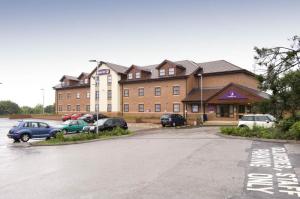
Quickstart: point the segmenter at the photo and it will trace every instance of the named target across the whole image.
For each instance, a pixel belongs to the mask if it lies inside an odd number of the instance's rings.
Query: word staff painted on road
[[[300,198],[300,188],[298,180],[296,175],[294,172],[285,148],[283,147],[273,147],[269,148],[257,148],[252,150],[250,162],[250,170],[254,170],[256,172],[252,172],[247,175],[247,191],[268,194],[273,195],[277,191],[280,193],[286,194]],[[263,170],[263,173],[258,171]]]

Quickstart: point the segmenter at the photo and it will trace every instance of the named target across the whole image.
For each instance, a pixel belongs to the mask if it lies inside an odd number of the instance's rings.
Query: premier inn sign
[[[228,90],[230,91],[227,91],[224,95],[219,98],[220,99],[224,100],[233,99],[247,99],[246,97],[233,90]]]
[[[108,69],[100,69],[99,71],[98,69],[97,75],[105,75],[110,74],[110,70]]]

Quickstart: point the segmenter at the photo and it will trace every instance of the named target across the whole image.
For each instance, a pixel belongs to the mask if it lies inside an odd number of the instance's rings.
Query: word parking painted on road
[[[278,195],[279,193],[284,194],[287,196],[292,196],[300,198],[300,187],[298,179],[290,162],[286,149],[283,147],[271,147],[269,148],[254,148],[251,153],[251,157],[249,167],[250,173],[247,174],[246,190],[250,192],[254,192],[257,194],[261,194]]]

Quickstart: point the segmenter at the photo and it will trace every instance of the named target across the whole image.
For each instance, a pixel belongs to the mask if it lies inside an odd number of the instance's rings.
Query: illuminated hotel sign
[[[97,71],[97,75],[105,75],[110,74],[110,70],[108,69],[100,69]]]
[[[240,94],[233,90],[231,90],[227,91],[221,98],[218,99],[228,100],[226,99],[247,99],[246,97]]]

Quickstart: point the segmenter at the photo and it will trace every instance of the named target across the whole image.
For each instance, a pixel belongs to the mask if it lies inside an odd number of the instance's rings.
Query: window
[[[263,122],[270,121],[270,119],[266,116],[255,116],[255,121]]]
[[[80,93],[77,93],[76,96],[77,99],[80,99]]]
[[[80,84],[83,84],[84,82],[84,80],[80,80]]]
[[[224,104],[222,105],[217,105],[217,112],[216,116],[219,117],[233,117],[233,105]]]
[[[128,75],[128,79],[132,79],[132,75],[133,77],[132,73],[129,73]]]
[[[175,103],[174,105],[173,103],[173,112],[180,112],[180,104],[179,103]]]
[[[86,105],[86,112],[90,112],[90,105]]]
[[[48,125],[45,123],[41,123],[40,121],[39,126],[41,128],[48,128]]]
[[[139,88],[138,91],[138,96],[144,96],[144,88]]]
[[[129,112],[129,104],[124,104],[124,112]]]
[[[36,122],[31,122],[31,123],[30,127],[33,128],[38,128],[38,123]]]
[[[98,87],[99,85],[99,76],[96,76],[95,82],[95,86]]]
[[[107,112],[111,112],[112,110],[112,105],[111,104],[107,104]]]
[[[71,99],[71,93],[67,93],[67,99]]]
[[[140,72],[136,72],[135,74],[135,78],[137,78],[137,79],[141,78],[141,73]]]
[[[254,116],[244,116],[240,119],[243,121],[254,121]]]
[[[161,112],[161,104],[155,104],[155,112]]]
[[[161,88],[159,87],[155,87],[155,96],[160,96],[161,94]]]
[[[95,110],[96,112],[99,111],[99,104],[95,104]]]
[[[240,113],[245,113],[245,109],[246,110],[244,105],[239,105],[239,110],[238,108],[239,112]]]
[[[90,92],[87,92],[86,97],[87,98],[89,99],[90,97]]]
[[[199,105],[197,104],[193,104],[192,107],[192,112],[195,113],[199,112]]]
[[[112,83],[112,76],[111,75],[107,75],[107,84],[110,86]]]
[[[67,105],[67,111],[71,111],[71,105]]]
[[[61,112],[62,110],[62,105],[59,105],[58,107],[58,111]]]
[[[80,111],[80,105],[76,105],[76,111]]]
[[[174,75],[175,73],[175,68],[172,67],[168,69],[168,74],[170,75]]]
[[[95,94],[95,99],[99,99],[99,91],[96,91]]]
[[[85,84],[88,84],[89,80],[90,79],[86,79],[84,80]]]
[[[112,96],[112,90],[107,90],[107,99],[110,100],[111,100]]]
[[[138,111],[140,112],[144,112],[144,104],[138,104]]]
[[[173,95],[179,95],[180,93],[180,86],[173,86]]]
[[[129,89],[124,89],[124,97],[128,97],[129,95]]]
[[[160,77],[161,76],[165,76],[165,69],[160,69],[159,72]]]
[[[58,94],[58,100],[62,100],[63,98],[62,94],[60,94],[62,93]]]

